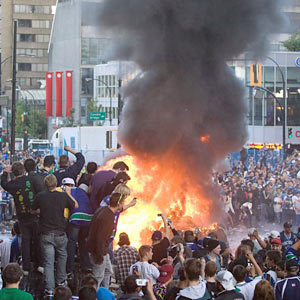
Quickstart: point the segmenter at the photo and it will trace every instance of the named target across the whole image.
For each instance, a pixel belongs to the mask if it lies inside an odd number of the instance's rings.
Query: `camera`
[[[138,266],[133,266],[132,269],[133,273],[138,272]]]
[[[169,247],[167,250],[168,256],[172,256],[170,257],[175,258],[178,253],[179,253],[181,249],[179,244],[172,247]]]
[[[148,281],[147,279],[136,279],[136,285],[142,287],[147,285]]]

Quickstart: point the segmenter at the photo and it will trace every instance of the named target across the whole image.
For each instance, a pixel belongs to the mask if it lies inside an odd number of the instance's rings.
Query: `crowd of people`
[[[246,165],[241,161],[236,163],[227,173],[214,173],[214,182],[220,186],[221,190],[221,197],[224,204],[224,209],[228,216],[229,227],[233,227],[240,226],[241,223],[247,227],[255,227],[265,223],[280,224],[287,222],[300,226],[300,159],[299,152],[296,151],[291,155],[282,163],[274,164],[268,163],[264,158],[257,162],[251,157]]]
[[[162,221],[163,231],[157,230],[152,233],[151,244],[145,244],[136,249],[130,245],[130,236],[125,232],[118,233],[118,221],[123,212],[136,204],[136,198],[128,199],[131,191],[127,184],[131,179],[128,174],[129,168],[123,161],[116,162],[110,170],[99,170],[95,161],[86,163],[83,155],[66,146],[64,150],[73,154],[77,158],[72,165],[67,155],[60,156],[56,165],[54,156],[45,156],[40,166],[32,157],[5,167],[1,176],[1,186],[13,199],[16,221],[13,226],[11,239],[0,242],[1,268],[3,286],[0,292],[0,300],[30,299],[81,300],[125,300],[129,299],[170,300],[232,299],[259,300],[279,300],[300,299],[300,233],[297,209],[300,162],[297,152],[282,164],[274,167],[263,161],[256,163],[252,160],[247,166],[241,162],[229,172],[214,175],[215,183],[220,186],[222,203],[228,218],[228,227],[234,228],[241,224],[248,228],[248,234],[235,249],[231,249],[227,237],[227,229],[219,226],[213,231],[204,234],[199,229],[183,231],[176,229],[171,219],[161,212],[157,212]],[[260,225],[267,222],[284,228],[281,232],[272,229],[265,238],[259,234]]]

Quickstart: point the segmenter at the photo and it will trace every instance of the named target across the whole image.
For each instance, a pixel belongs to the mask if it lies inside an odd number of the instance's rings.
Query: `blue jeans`
[[[65,232],[59,235],[54,233],[47,234],[42,234],[40,239],[41,245],[41,249],[44,265],[44,273],[45,289],[49,292],[54,292],[55,287],[55,283],[60,284],[66,280],[66,272],[67,250],[67,238]],[[54,273],[54,268],[55,258],[57,259],[56,270],[56,279]]]
[[[282,212],[274,212],[275,216],[275,224],[280,225],[282,222]]]
[[[300,226],[300,214],[296,214],[296,225],[297,227]]]
[[[85,270],[90,269],[92,269],[92,265],[89,259],[89,255],[87,249],[86,243],[86,239],[88,235],[88,227],[80,227],[73,224],[69,223],[67,232],[68,238],[67,251],[68,255],[67,262],[67,273],[72,273],[74,268],[74,263],[76,251],[77,243],[78,241],[80,257],[80,262],[81,268]]]
[[[106,288],[107,289],[109,288],[111,276],[113,273],[113,271],[110,259],[109,254],[107,254],[103,256],[103,263],[101,264],[96,264],[91,257],[91,261],[93,264],[92,272],[93,271],[92,275],[97,279],[98,283],[98,287],[101,286]]]

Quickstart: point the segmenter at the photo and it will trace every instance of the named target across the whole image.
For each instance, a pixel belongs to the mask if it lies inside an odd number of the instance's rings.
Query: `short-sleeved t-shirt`
[[[15,288],[4,288],[0,290],[0,299],[3,300],[33,300],[33,296],[32,295],[28,293]]]
[[[54,192],[46,191],[39,193],[36,197],[31,209],[40,209],[40,217],[39,221],[40,229],[41,233],[58,232],[65,232],[67,223],[64,216],[64,212],[65,208],[73,209],[75,205],[74,201],[64,192],[52,191]]]
[[[158,244],[154,245],[153,246],[153,253],[152,262],[156,262],[157,264],[161,264],[160,263],[162,259],[167,257],[167,250],[170,245],[170,244],[169,240],[165,237]]]

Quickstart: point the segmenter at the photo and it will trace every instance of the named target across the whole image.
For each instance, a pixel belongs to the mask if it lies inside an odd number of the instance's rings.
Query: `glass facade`
[[[81,64],[84,65],[95,65],[103,63],[105,63],[104,56],[104,49],[107,47],[109,39],[84,38],[83,39],[82,37],[81,46]]]
[[[269,93],[252,88],[248,88],[248,94],[247,92],[249,106],[248,123],[249,125],[260,126],[278,126],[282,125],[283,115],[282,109],[284,105],[283,96],[283,86],[281,73],[278,67],[273,67],[263,66],[262,69],[263,87],[267,89],[271,92]],[[280,66],[286,81],[287,92],[286,96],[287,98],[287,126],[300,126],[300,67],[290,67]],[[250,85],[250,71],[248,66],[245,71],[246,85]],[[277,98],[276,100],[271,93],[273,93]]]
[[[95,82],[97,90],[96,91],[96,97],[109,98],[111,97],[114,98],[118,96],[118,80],[116,76],[117,75],[104,75],[96,77],[96,82]]]

